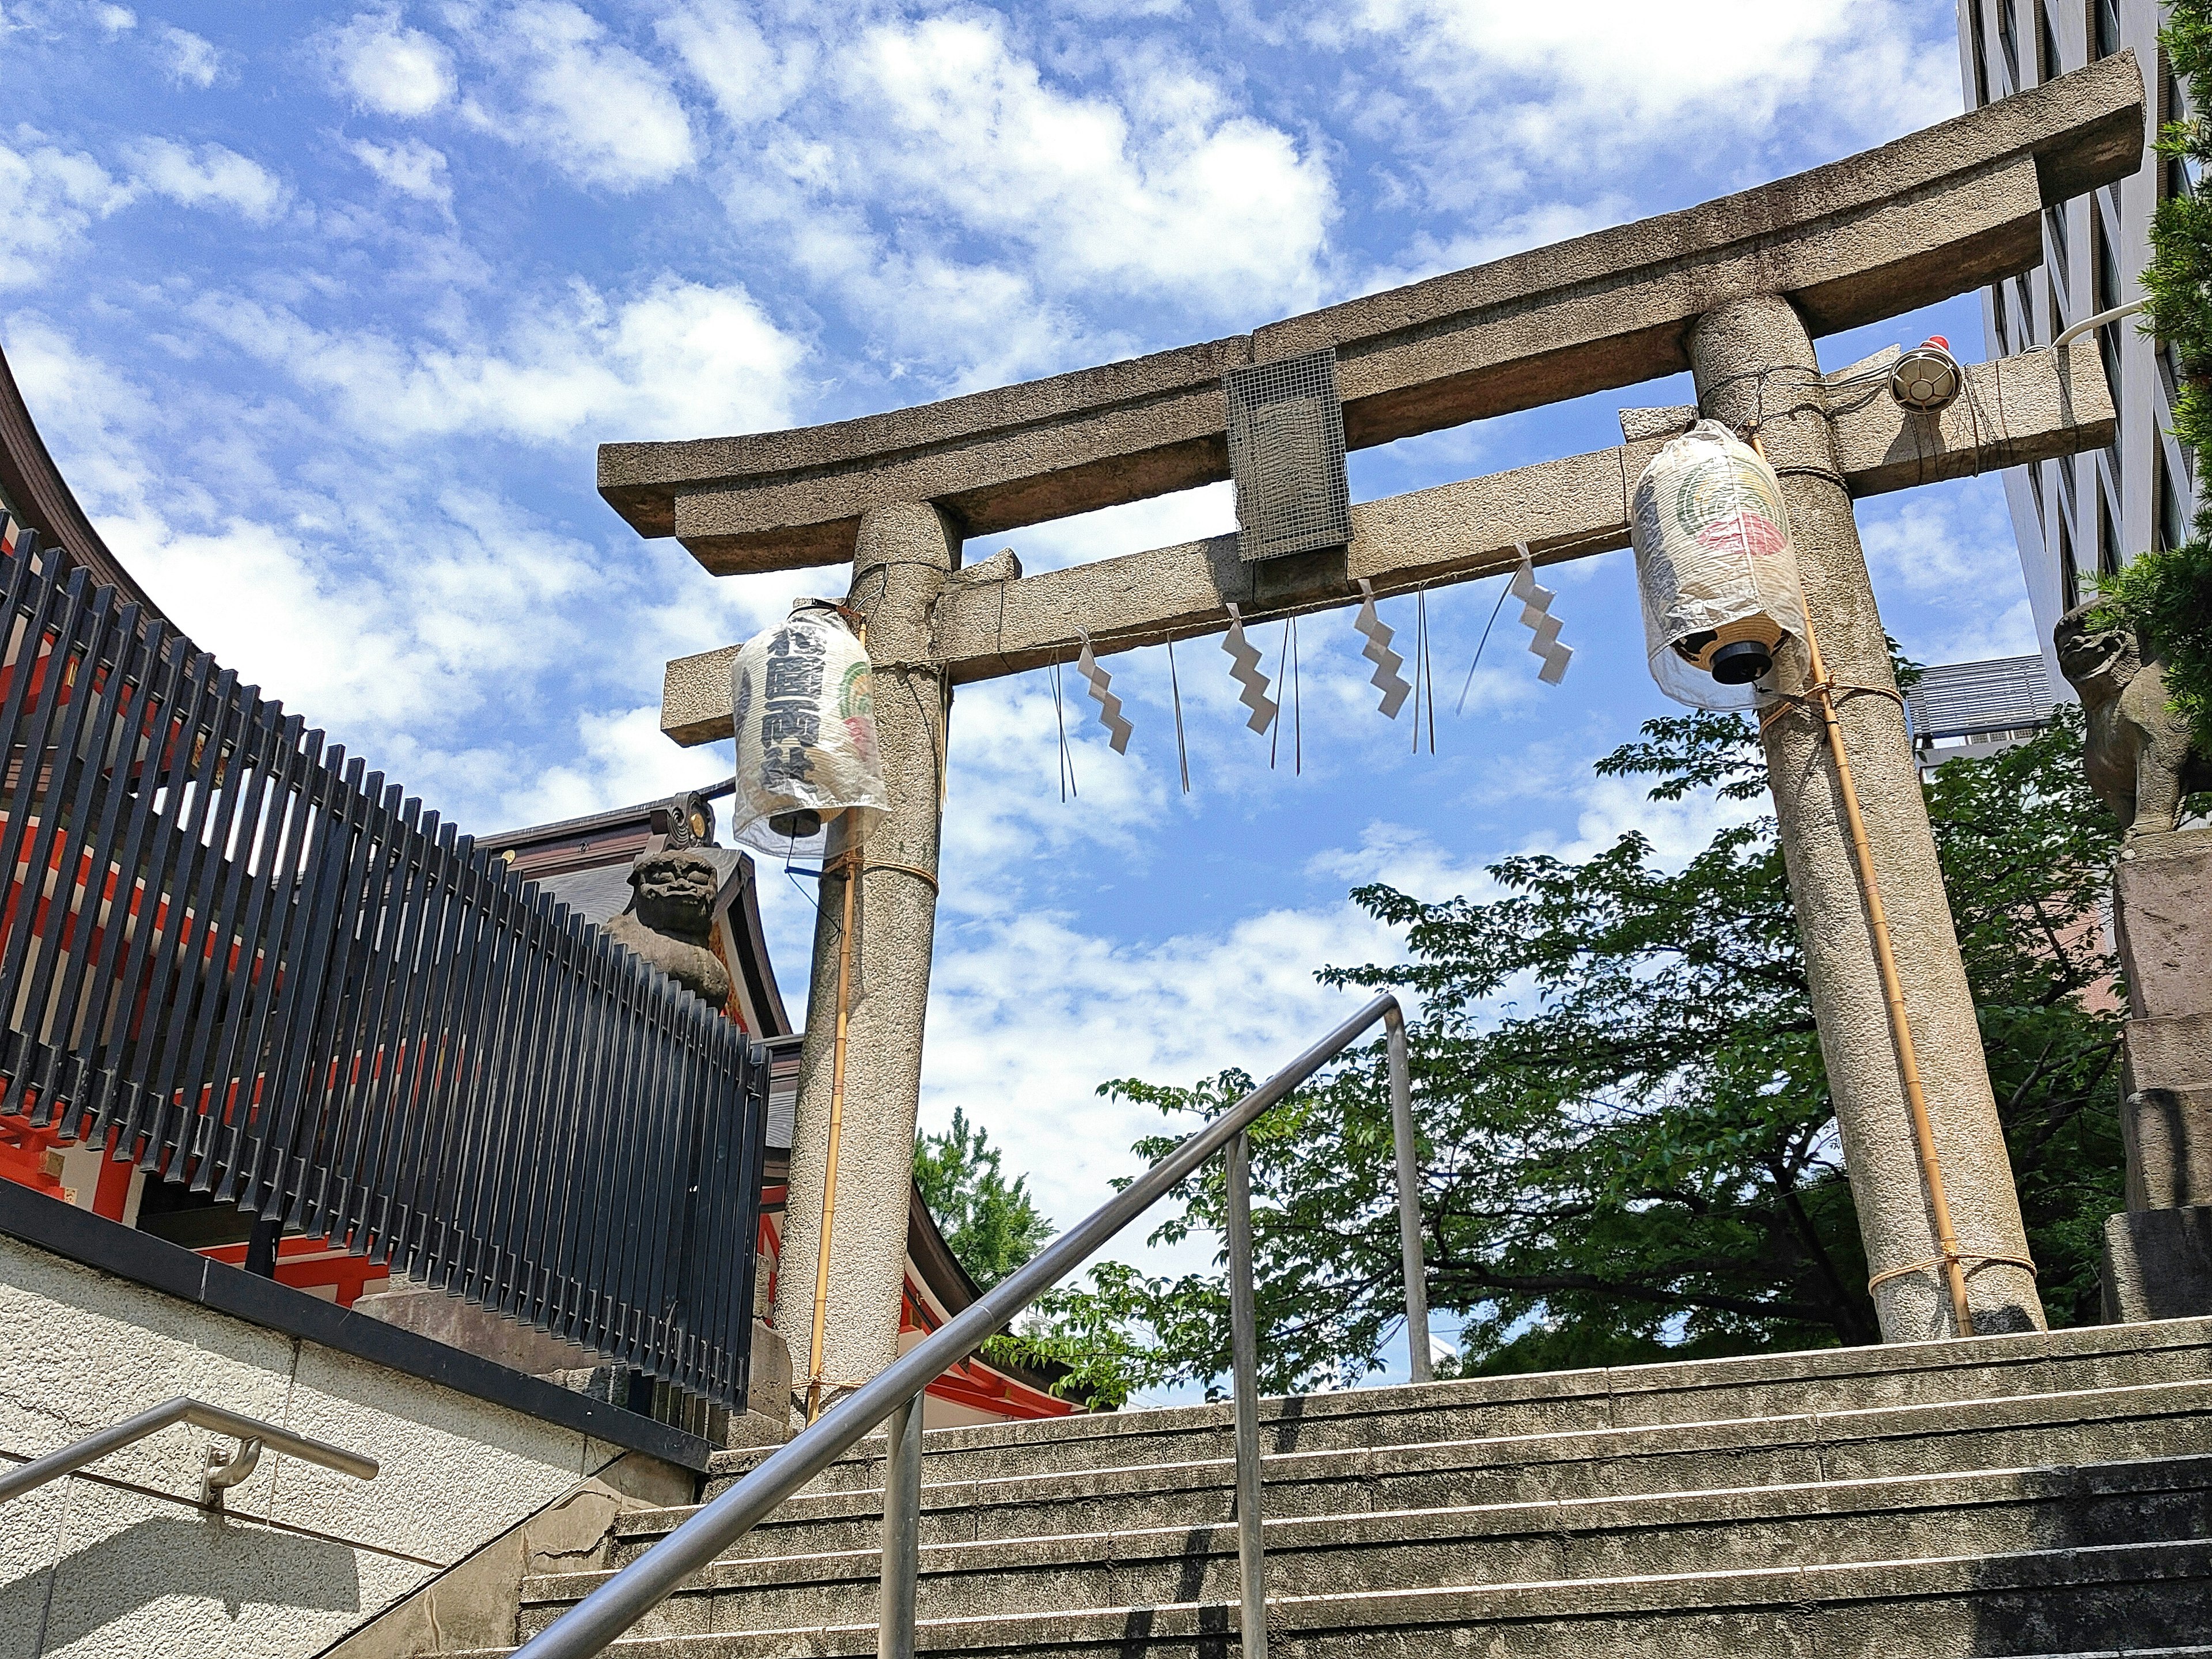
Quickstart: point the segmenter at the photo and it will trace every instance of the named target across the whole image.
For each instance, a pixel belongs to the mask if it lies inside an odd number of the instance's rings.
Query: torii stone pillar
[[[1905,992],[1942,1172],[1963,1256],[1975,1331],[2005,1332],[2044,1328],[2013,1179],[1901,705],[1884,635],[1840,467],[1814,350],[1804,320],[1786,298],[1771,295],[1736,300],[1704,315],[1693,328],[1688,346],[1702,413],[1740,428],[1757,421],[1766,454],[1780,475],[1809,611],[1832,682],[1877,693],[1842,697],[1838,708]],[[1774,717],[1765,729],[1765,755],[1824,1057],[1885,1341],[1957,1335],[1841,802],[1817,715],[1809,708]],[[1778,684],[1795,690],[1809,680],[1802,643],[1791,641],[1778,660]]]
[[[896,1355],[923,1035],[933,945],[946,690],[929,635],[931,612],[960,556],[961,536],[939,510],[923,503],[871,508],[860,524],[848,604],[866,617],[878,738],[890,804],[866,834],[856,902],[841,1137],[823,1332],[822,1407],[881,1370]],[[792,1350],[795,1385],[806,1391],[828,1156],[844,879],[825,872],[821,888],[790,1169],[787,1216],[778,1278],[778,1322]]]

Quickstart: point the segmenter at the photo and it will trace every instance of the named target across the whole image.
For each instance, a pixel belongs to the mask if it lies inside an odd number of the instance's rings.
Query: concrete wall
[[[608,1443],[313,1343],[288,1337],[86,1267],[13,1238],[0,1238],[0,1451],[17,1459],[40,1455],[175,1395],[188,1395],[377,1458],[382,1474],[368,1483],[271,1454],[230,1496],[221,1518],[195,1506],[205,1448],[229,1443],[194,1427],[177,1426],[0,1508],[0,1659],[187,1655],[192,1659],[315,1656],[459,1561],[609,1468],[623,1453]],[[690,1477],[665,1464],[660,1502],[685,1501]],[[635,1486],[639,1454],[630,1453],[624,1486]]]

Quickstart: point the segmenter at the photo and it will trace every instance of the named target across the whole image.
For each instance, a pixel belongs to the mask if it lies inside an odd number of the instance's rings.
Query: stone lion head
[[[713,860],[690,849],[667,848],[637,860],[629,877],[635,894],[635,909],[639,920],[652,931],[697,942],[707,936],[721,878]]]
[[[2099,702],[2117,695],[2142,668],[2140,645],[2132,630],[2105,622],[2094,602],[2075,607],[2061,617],[2053,634],[2061,671],[2087,702]]]

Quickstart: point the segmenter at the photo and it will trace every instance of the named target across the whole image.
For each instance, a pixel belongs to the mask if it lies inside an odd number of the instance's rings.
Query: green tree
[[[988,1289],[1031,1259],[1055,1231],[1028,1195],[1025,1175],[1007,1182],[1001,1170],[1001,1151],[989,1144],[986,1131],[967,1121],[963,1109],[956,1107],[949,1131],[942,1134],[917,1133],[915,1152],[915,1177],[923,1198],[952,1253],[978,1285]]]
[[[2212,159],[2212,115],[2207,112],[2203,91],[2212,73],[2212,0],[2175,0],[2160,39],[2174,71],[2188,88],[2189,110],[2165,125],[2156,147],[2166,161],[2196,174],[2197,186],[2172,192],[2156,207],[2152,228],[2153,256],[2141,279],[2150,305],[2143,327],[2172,353],[2178,372],[2172,434],[2197,459],[2201,487],[2203,459],[2212,441],[2212,199],[2201,181]],[[2179,546],[2143,552],[2118,575],[2100,584],[2100,607],[2146,635],[2167,661],[2167,685],[2175,705],[2189,720],[2199,747],[2212,754],[2212,490],[2205,490],[2191,538]]]
[[[1444,1329],[1457,1315],[1468,1370],[1535,1369],[1872,1341],[1876,1328],[1780,853],[1771,819],[1731,825],[1678,872],[1662,867],[1638,833],[1581,864],[1526,855],[1490,867],[1497,894],[1425,902],[1380,884],[1356,890],[1357,902],[1406,933],[1409,961],[1327,969],[1327,981],[1414,993],[1421,1012],[1410,1031],[1430,1295]],[[2118,1018],[2084,1000],[2112,972],[2097,915],[2118,830],[2081,779],[2079,717],[2064,710],[2048,733],[2008,753],[1942,768],[1927,797],[2048,1312],[2058,1324],[2096,1319],[2099,1228],[2123,1204],[2116,1110]],[[1401,1314],[1391,1136],[1379,1042],[1293,1097],[1255,1128],[1254,1205],[1264,1384],[1273,1389],[1350,1382],[1373,1370]],[[1051,1299],[1040,1328],[1012,1340],[1019,1352],[1060,1360],[1108,1400],[1139,1388],[1218,1380],[1228,1368],[1226,1288],[1219,1272],[1155,1278],[1113,1263]],[[1657,720],[1597,769],[1651,778],[1660,801],[1704,791],[1744,801],[1764,791],[1764,769],[1750,723],[1730,714]],[[1102,1090],[1189,1121],[1213,1115],[1251,1085],[1232,1072],[1187,1088],[1121,1079]],[[1218,1161],[1181,1190],[1182,1206],[1153,1235],[1163,1244],[1223,1226],[1225,1200]],[[1138,1146],[1157,1158],[1173,1135]]]

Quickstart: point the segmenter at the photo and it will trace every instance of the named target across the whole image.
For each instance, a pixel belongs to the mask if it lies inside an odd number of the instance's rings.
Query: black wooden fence
[[[150,1174],[345,1248],[728,1407],[744,1402],[767,1080],[766,1053],[732,1022],[555,902],[413,799],[113,592],[39,556],[28,538],[0,564],[6,644],[0,663],[0,868],[9,882],[0,930],[0,1115],[112,1148]]]

